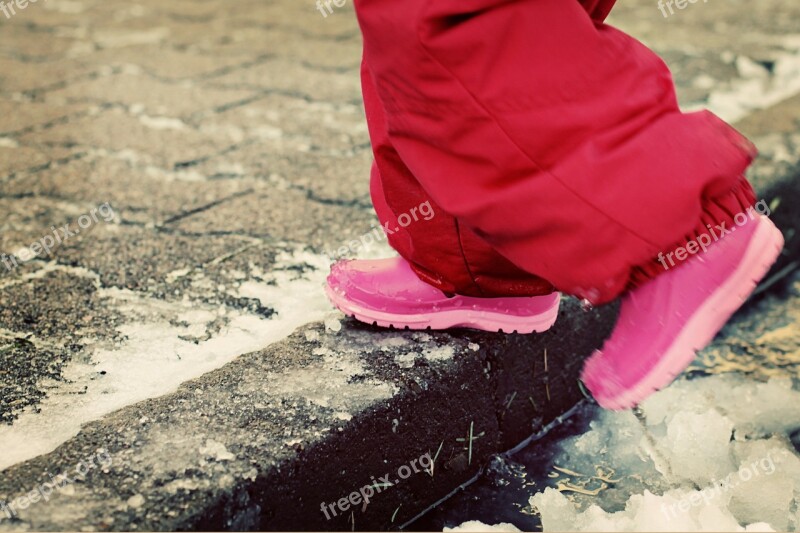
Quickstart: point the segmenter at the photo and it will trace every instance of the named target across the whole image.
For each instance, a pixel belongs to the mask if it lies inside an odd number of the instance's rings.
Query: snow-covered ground
[[[640,413],[599,411],[588,432],[562,441],[551,476],[551,486],[529,498],[532,511],[541,514],[543,531],[800,531],[800,457],[790,438],[800,432],[800,392],[793,389],[790,378],[774,378],[764,384],[734,373],[679,381],[642,404]],[[454,531],[486,530],[484,523],[467,522]],[[519,531],[509,524],[501,524],[499,530]]]
[[[172,392],[183,383],[220,367],[243,354],[261,349],[286,337],[299,327],[315,321],[337,322],[343,315],[331,306],[322,289],[332,259],[323,255],[311,253],[300,246],[291,251],[281,254],[269,272],[260,273],[258,281],[244,279],[230,291],[232,296],[255,298],[276,312],[269,318],[221,307],[201,306],[194,302],[171,303],[130,291],[102,287],[96,279],[100,293],[114,303],[115,309],[129,321],[120,328],[127,340],[119,346],[96,348],[87,362],[72,362],[65,371],[66,382],[54,384],[47,398],[35,409],[26,410],[11,426],[0,426],[0,471],[18,463],[49,452],[79,433],[82,425],[123,407]],[[392,252],[383,239],[357,251],[360,258],[387,257]],[[225,324],[218,333],[204,338],[207,328],[217,320]],[[200,273],[191,277],[199,289],[210,281]],[[55,269],[67,268],[52,264],[43,267],[42,273],[33,273],[29,277],[40,276]],[[95,279],[96,274],[83,270],[70,269],[71,273]],[[175,271],[174,277],[189,275],[187,271]]]
[[[797,504],[800,500],[800,460],[789,436],[800,429],[800,392],[793,390],[790,379],[776,378],[767,383],[759,383],[734,374],[678,382],[642,404],[642,421],[631,412],[617,413],[603,412],[590,431],[564,443],[564,453],[569,455],[569,469],[599,477],[597,467],[614,468],[619,481],[613,490],[602,490],[596,499],[575,493],[577,497],[570,499],[563,492],[550,488],[530,499],[541,514],[544,530],[683,531],[736,530],[744,525],[749,530],[797,530],[800,526]],[[620,495],[631,495],[622,506]],[[594,478],[601,485],[610,483]]]
[[[775,45],[777,50],[770,70],[746,56],[729,53],[722,58],[724,62],[734,64],[739,75],[723,85],[706,74],[695,79],[695,85],[716,86],[720,88],[711,92],[707,102],[687,105],[687,110],[708,109],[727,121],[732,123],[742,119],[752,112],[772,106],[800,92],[800,35],[783,36],[776,37]]]
[[[56,383],[47,398],[35,409],[26,410],[13,425],[0,426],[0,471],[20,462],[51,451],[64,442],[78,434],[82,425],[128,405],[172,392],[182,383],[220,367],[242,354],[261,349],[284,338],[304,324],[322,320],[333,311],[321,289],[328,266],[328,258],[300,250],[280,256],[271,273],[264,273],[262,282],[245,281],[233,289],[233,295],[256,298],[276,311],[273,317],[267,318],[222,307],[201,307],[195,302],[171,303],[130,291],[101,287],[98,280],[98,289],[128,321],[121,329],[127,340],[119,346],[96,348],[88,361],[73,361],[65,370],[65,383]],[[207,329],[217,319],[225,324],[219,333],[195,342],[192,337],[203,338]],[[196,285],[209,282],[200,275],[193,278]],[[306,273],[299,274],[292,267],[304,264]]]

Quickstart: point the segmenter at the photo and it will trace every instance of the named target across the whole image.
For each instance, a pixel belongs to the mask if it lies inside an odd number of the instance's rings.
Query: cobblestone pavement
[[[29,4],[9,17],[0,16],[0,255],[0,470],[45,453],[76,435],[82,425],[126,406],[174,391],[179,385],[280,340],[302,324],[325,321],[329,332],[341,327],[338,316],[331,313],[320,291],[329,259],[325,254],[374,229],[366,176],[372,158],[359,92],[360,37],[350,1],[324,18],[311,0],[173,0],[167,1],[51,0]],[[751,174],[757,184],[787,173],[800,157],[800,5],[793,0],[712,0],[663,16],[655,2],[622,2],[609,20],[661,52],[674,71],[682,103],[688,107],[707,105],[749,133],[764,153]],[[379,379],[365,392],[369,379],[354,392],[361,398],[384,398],[389,392]],[[30,259],[24,247],[55,240],[50,256]],[[387,252],[383,244],[360,253],[379,255]],[[371,377],[369,368],[357,372]]]

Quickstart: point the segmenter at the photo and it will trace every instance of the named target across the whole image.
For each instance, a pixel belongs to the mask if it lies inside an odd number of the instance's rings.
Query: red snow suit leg
[[[430,197],[404,164],[389,140],[383,110],[375,92],[369,72],[363,63],[362,68],[363,94],[375,159],[371,173],[371,195],[376,212],[386,232],[390,244],[407,260],[422,279],[446,292],[472,296],[533,296],[547,294],[553,291],[552,284],[516,267],[472,231],[446,212]],[[427,202],[433,213],[403,227],[396,218],[412,211]]]
[[[665,270],[654,258],[708,231],[708,225],[733,226],[733,217],[756,200],[742,174],[754,156],[754,148],[737,132],[708,112],[683,114],[678,109],[671,77],[665,64],[638,41],[601,22],[614,2],[599,0],[455,0],[355,0],[364,39],[364,97],[376,161],[372,178],[373,201],[383,223],[429,199],[436,212],[436,228],[415,222],[389,239],[425,280],[451,292],[479,296],[533,295],[549,291],[551,282],[557,289],[600,303],[610,301],[632,285]]]

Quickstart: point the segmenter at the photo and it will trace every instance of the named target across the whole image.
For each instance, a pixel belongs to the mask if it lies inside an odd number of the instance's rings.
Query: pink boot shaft
[[[457,295],[450,297],[419,279],[405,260],[399,257],[390,259],[341,261],[332,266],[326,287],[326,291],[332,303],[344,313],[366,323],[375,323],[380,326],[416,329],[445,329],[453,327],[467,327],[482,330],[527,333],[545,331],[551,327],[557,316],[560,298],[559,292],[542,296],[524,297],[477,298]]]
[[[582,380],[601,406],[612,409],[625,409],[633,407],[654,392],[666,386],[692,362],[697,351],[707,346],[732,315],[743,303],[780,254],[783,244],[782,234],[767,217],[759,216],[740,227],[732,227],[729,233],[682,265],[668,271],[629,293],[623,298],[619,319],[610,339],[587,361],[583,371]]]

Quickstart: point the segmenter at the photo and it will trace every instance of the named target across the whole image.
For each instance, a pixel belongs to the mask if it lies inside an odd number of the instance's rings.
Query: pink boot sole
[[[558,314],[560,299],[559,292],[547,296],[552,299],[552,304],[546,311],[534,316],[515,316],[492,310],[486,301],[492,299],[470,298],[461,297],[474,302],[465,302],[468,307],[433,310],[429,313],[415,314],[398,314],[371,309],[348,300],[326,285],[326,292],[330,300],[340,311],[362,322],[383,327],[417,330],[442,330],[459,327],[469,328],[486,331],[513,333],[530,333],[547,331],[555,322]]]
[[[592,392],[595,399],[602,407],[615,410],[631,409],[653,393],[668,385],[691,364],[699,350],[705,348],[755,289],[758,283],[766,274],[781,252],[784,241],[782,233],[770,222],[758,225],[740,263],[731,275],[694,312],[678,335],[654,367],[638,382],[615,395],[607,394],[606,388],[598,380],[603,372],[596,367],[601,361],[594,357],[587,362],[583,375],[585,382],[593,380]]]

